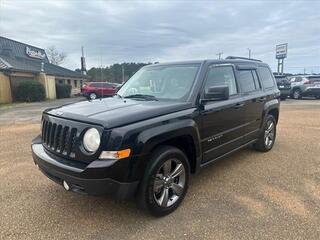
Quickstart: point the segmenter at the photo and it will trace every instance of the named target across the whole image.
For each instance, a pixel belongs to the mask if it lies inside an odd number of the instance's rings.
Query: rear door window
[[[250,70],[240,70],[238,76],[238,80],[241,90],[241,92],[245,92],[243,93],[250,92],[254,91],[261,88],[260,87],[260,86],[256,75],[254,75],[254,71]]]
[[[273,77],[271,71],[270,72],[269,68],[265,67],[260,67],[258,70],[260,78],[263,84],[264,88],[273,88],[275,84],[274,83]]]
[[[261,89],[261,84],[260,84],[258,76],[256,71],[254,69],[252,72],[255,84],[255,86],[257,90],[260,89]]]

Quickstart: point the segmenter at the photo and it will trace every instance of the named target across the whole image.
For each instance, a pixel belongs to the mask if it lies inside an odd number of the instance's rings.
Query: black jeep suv
[[[135,196],[139,205],[156,216],[165,215],[175,210],[185,197],[188,187],[190,173],[197,173],[201,168],[238,150],[251,144],[259,151],[266,152],[273,147],[276,135],[276,129],[279,113],[279,102],[280,94],[270,68],[262,61],[232,57],[222,60],[210,60],[155,64],[144,67],[126,82],[114,97],[81,102],[44,111],[42,118],[42,133],[31,142],[34,162],[47,177],[64,186],[64,189],[86,194],[111,194],[120,199]]]

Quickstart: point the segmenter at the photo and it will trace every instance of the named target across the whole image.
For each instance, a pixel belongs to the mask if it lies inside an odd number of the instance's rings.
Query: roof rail
[[[233,56],[229,56],[225,58],[228,59],[238,59],[247,60],[259,62],[263,62],[260,60],[251,58],[241,57]]]

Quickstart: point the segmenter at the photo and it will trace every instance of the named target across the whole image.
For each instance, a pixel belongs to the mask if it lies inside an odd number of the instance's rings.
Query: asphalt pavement
[[[70,98],[51,100],[41,102],[27,103],[16,103],[16,104],[0,106],[0,124],[5,124],[26,123],[39,123],[41,119],[41,114],[45,109],[57,107],[63,105],[87,100],[83,97],[74,97]]]

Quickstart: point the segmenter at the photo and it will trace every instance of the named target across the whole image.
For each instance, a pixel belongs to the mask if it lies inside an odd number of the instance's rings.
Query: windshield
[[[117,93],[122,97],[132,97],[145,96],[145,95],[153,97],[156,99],[161,99],[182,100],[186,99],[190,91],[195,79],[197,72],[199,68],[199,64],[190,64],[186,65],[176,65],[156,66],[146,67],[141,69],[128,80],[121,88]]]

